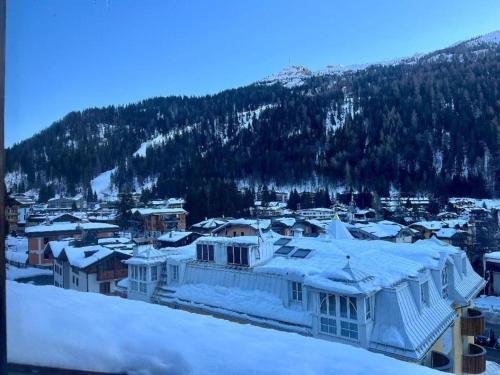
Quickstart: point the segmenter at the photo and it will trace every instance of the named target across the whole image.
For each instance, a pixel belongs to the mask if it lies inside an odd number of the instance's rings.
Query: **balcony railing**
[[[452,362],[448,356],[440,352],[436,351],[432,351],[431,354],[431,362],[430,367],[436,370],[437,370],[445,372],[452,372],[453,368]]]
[[[100,281],[117,279],[124,278],[128,276],[128,269],[126,268],[122,268],[124,269],[119,269],[102,271],[98,271],[97,274],[97,280]]]
[[[482,335],[485,329],[485,323],[484,316],[482,312],[476,309],[468,308],[464,314],[461,319],[461,334],[465,336],[477,336]]]
[[[486,350],[482,347],[478,345],[470,343],[468,347],[467,353],[464,353],[462,359],[462,372],[470,374],[480,374],[486,371]]]

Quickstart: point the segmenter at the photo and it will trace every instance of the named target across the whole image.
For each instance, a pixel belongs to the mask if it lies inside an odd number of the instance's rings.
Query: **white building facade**
[[[139,299],[129,283],[128,292],[129,298],[146,300],[174,307],[296,332],[328,340],[343,342],[413,362],[448,371],[478,373],[486,363],[483,349],[473,344],[473,336],[481,330],[481,315],[471,308],[471,302],[484,286],[484,280],[474,272],[464,252],[434,239],[419,241],[414,244],[398,244],[385,241],[355,241],[340,221],[334,220],[328,229],[328,234],[317,238],[279,236],[271,232],[255,236],[225,237],[202,237],[191,245],[182,248],[159,250],[145,261],[145,256],[135,256],[128,260],[129,268],[142,262],[146,269],[139,272],[140,281],[146,283]],[[152,266],[161,269],[161,275],[152,280]]]

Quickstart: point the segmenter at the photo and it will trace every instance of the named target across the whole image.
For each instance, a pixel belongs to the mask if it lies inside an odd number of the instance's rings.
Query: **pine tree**
[[[129,223],[132,216],[131,210],[134,206],[133,199],[131,193],[125,192],[120,195],[118,206],[118,223],[121,229],[126,229],[129,227]]]

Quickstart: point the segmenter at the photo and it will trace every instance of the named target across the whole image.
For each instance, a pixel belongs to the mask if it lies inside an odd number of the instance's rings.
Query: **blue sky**
[[[500,2],[496,0],[471,1],[383,0],[336,1],[252,0],[239,1],[99,0],[9,0],[7,16],[6,117],[6,146],[11,145],[41,130],[70,111],[112,104],[125,104],[153,96],[177,94],[199,95],[248,84],[291,64],[302,65],[315,70],[330,64],[346,64],[372,62],[441,48],[461,40],[500,29]]]

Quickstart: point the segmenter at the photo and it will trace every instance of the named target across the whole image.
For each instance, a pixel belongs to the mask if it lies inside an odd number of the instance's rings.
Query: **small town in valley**
[[[0,180],[0,348],[0,375],[440,375],[500,375],[500,0],[444,0],[440,1],[222,0],[0,0]]]
[[[6,241],[7,276],[10,280],[140,301],[243,324],[248,324],[356,346],[415,364],[447,372],[478,374],[485,373],[488,360],[497,360],[500,350],[494,336],[500,333],[500,200],[461,198],[451,198],[443,204],[423,196],[395,196],[374,199],[371,194],[351,192],[325,196],[315,192],[289,193],[265,189],[258,190],[246,217],[210,217],[191,223],[184,199],[175,197],[146,201],[139,194],[123,193],[108,201],[88,201],[81,194],[73,197],[56,196],[43,203],[30,193],[9,195],[6,213],[9,229]],[[328,207],[316,207],[317,193],[329,202]]]

